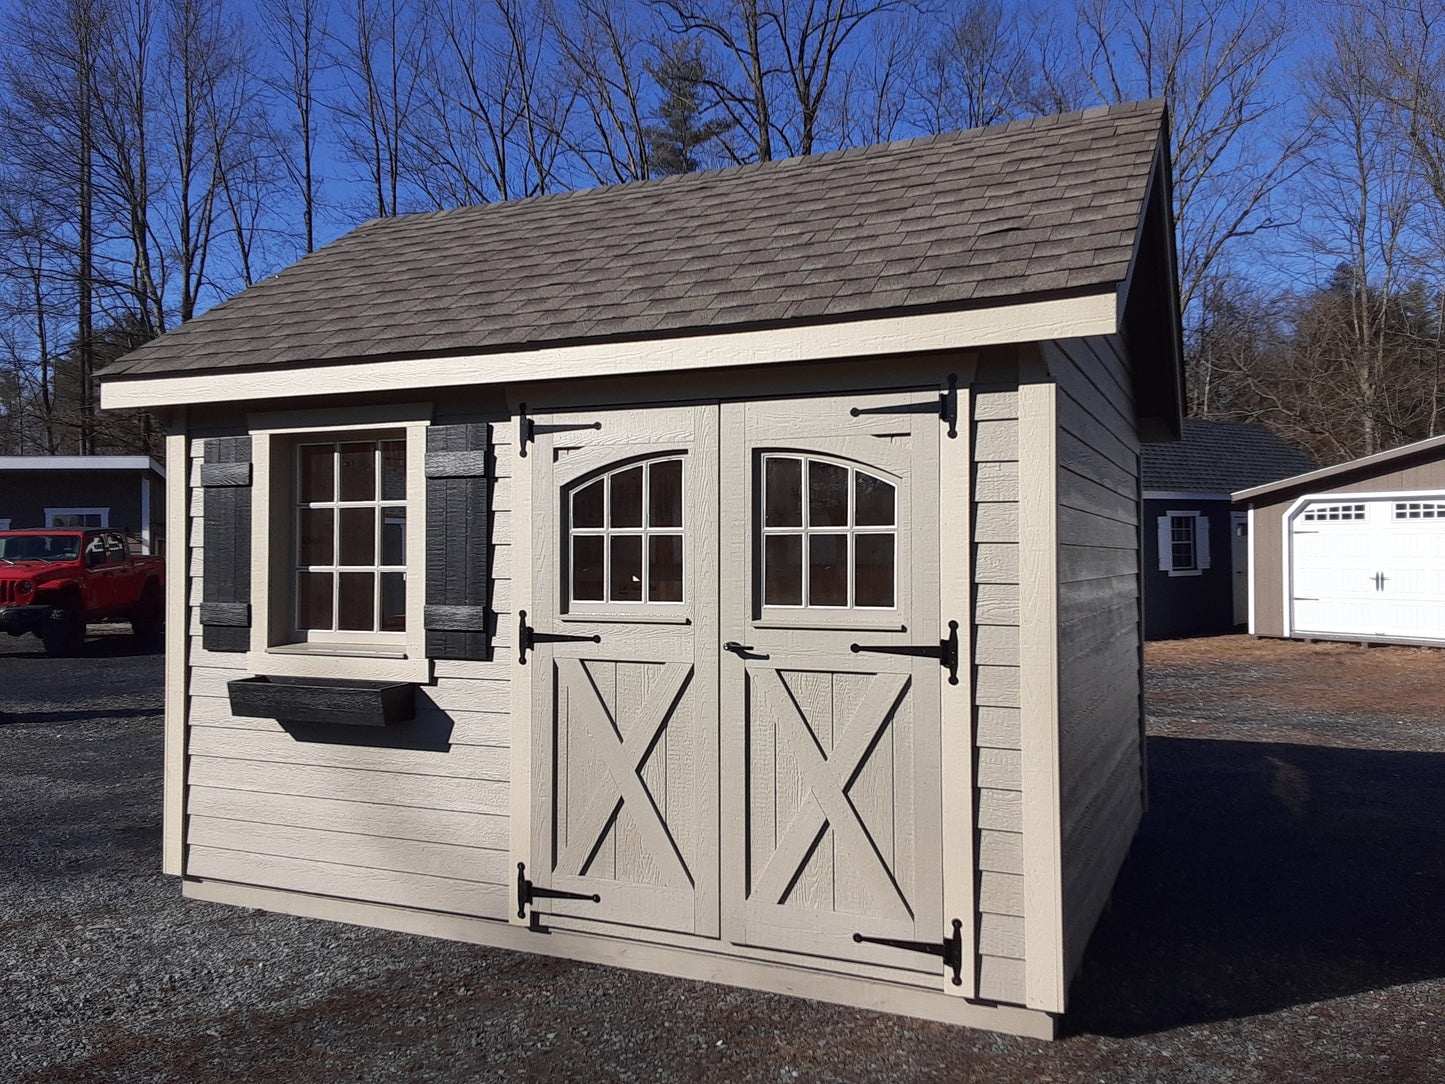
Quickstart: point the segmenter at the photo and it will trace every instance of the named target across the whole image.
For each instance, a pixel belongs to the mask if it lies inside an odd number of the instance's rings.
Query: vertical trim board
[[[186,730],[188,699],[188,595],[189,577],[184,573],[188,560],[190,510],[187,498],[189,448],[183,411],[176,412],[165,439],[167,464],[166,485],[167,550],[180,553],[180,575],[168,577],[165,618],[167,630],[165,640],[164,749],[162,871],[169,876],[181,876],[183,869],[186,780]]]
[[[1048,382],[1020,386],[1020,662],[1027,679],[1021,683],[1020,704],[1023,788],[1024,901],[1026,1005],[1058,1013],[1064,1010],[1061,819],[1058,711],[1058,681],[1057,415],[1057,386]]]

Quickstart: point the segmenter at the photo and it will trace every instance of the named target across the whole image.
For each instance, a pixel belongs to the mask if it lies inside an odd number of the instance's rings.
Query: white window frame
[[[110,528],[108,507],[73,508],[44,508],[45,529],[86,530],[102,530]],[[84,516],[93,515],[99,516],[100,524],[85,524],[77,526],[58,526],[54,521],[56,517],[72,515]]]
[[[1194,510],[1167,510],[1157,521],[1158,569],[1171,577],[1199,577],[1211,567],[1209,540],[1209,518]],[[1186,520],[1191,522],[1194,559],[1191,565],[1182,567],[1175,566],[1173,558],[1173,529],[1175,520]]]
[[[425,454],[431,404],[412,404],[387,407],[251,414],[253,495],[252,512],[251,645],[246,664],[257,675],[330,677],[429,682],[432,668],[425,652],[424,610],[426,574]],[[295,528],[295,449],[298,444],[330,440],[367,440],[390,434],[403,435],[407,443],[406,492],[406,600],[404,632],[344,632],[314,638],[298,634],[294,626]]]

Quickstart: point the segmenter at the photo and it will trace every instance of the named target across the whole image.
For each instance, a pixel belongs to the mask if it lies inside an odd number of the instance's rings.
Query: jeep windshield
[[[11,564],[24,561],[68,562],[78,559],[82,537],[74,534],[26,534],[0,536],[0,561]]]

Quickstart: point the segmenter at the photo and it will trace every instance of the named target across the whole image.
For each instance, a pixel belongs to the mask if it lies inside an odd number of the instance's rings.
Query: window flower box
[[[302,722],[381,727],[412,721],[415,714],[415,684],[410,682],[338,679],[253,676],[227,682],[232,713],[237,716],[266,718],[289,722]]]

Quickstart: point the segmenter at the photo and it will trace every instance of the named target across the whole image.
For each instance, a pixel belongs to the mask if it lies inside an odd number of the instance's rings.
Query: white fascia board
[[[1068,298],[1007,304],[963,311],[896,316],[828,324],[800,324],[780,328],[695,335],[662,339],[530,348],[442,358],[365,361],[295,370],[282,369],[110,380],[102,385],[102,406],[108,410],[292,397],[298,395],[327,395],[615,375],[635,375],[817,360],[869,357],[1020,342],[1114,334],[1118,329],[1116,289],[1100,293]]]
[[[161,478],[165,478],[165,468],[157,461],[147,456],[90,456],[59,455],[55,456],[0,456],[0,470],[152,470]]]

